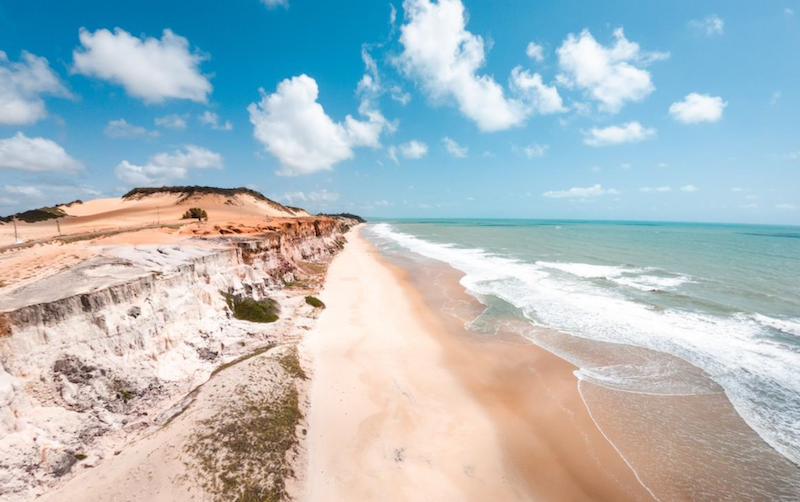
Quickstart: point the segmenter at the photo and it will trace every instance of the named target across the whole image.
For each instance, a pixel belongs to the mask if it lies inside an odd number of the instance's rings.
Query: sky
[[[137,186],[185,185],[248,186],[282,202],[317,212],[349,211],[370,217],[458,217],[603,219],[800,224],[800,4],[797,0],[640,2],[439,0],[371,1],[251,0],[178,2],[170,0],[128,2],[0,0],[0,214],[74,200],[118,196]]]

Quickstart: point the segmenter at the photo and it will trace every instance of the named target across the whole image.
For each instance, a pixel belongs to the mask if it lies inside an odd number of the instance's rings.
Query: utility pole
[[[16,216],[13,216],[12,218],[14,226],[15,238],[15,243],[20,243],[20,241],[18,237],[18,234],[16,220]]]
[[[61,236],[62,235],[60,227],[60,219],[58,218],[56,218],[56,222],[59,236]]]
[[[157,224],[160,228],[160,208],[161,207],[157,206]]]

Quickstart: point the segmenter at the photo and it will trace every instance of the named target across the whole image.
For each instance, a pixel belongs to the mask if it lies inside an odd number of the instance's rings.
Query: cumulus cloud
[[[639,67],[669,57],[668,53],[642,51],[637,43],[631,42],[625,37],[622,27],[613,31],[615,41],[613,45],[606,47],[597,42],[588,29],[584,29],[577,38],[574,34],[569,34],[557,51],[561,72],[558,77],[559,82],[569,88],[578,88],[584,90],[591,99],[598,101],[601,110],[612,113],[618,113],[627,102],[640,102],[655,90],[649,71]]]
[[[73,51],[74,72],[112,82],[123,86],[129,95],[140,98],[149,103],[159,103],[169,98],[206,102],[212,90],[211,82],[200,71],[200,64],[206,57],[196,51],[190,51],[188,40],[165,28],[161,39],[150,37],[138,38],[119,28],[112,32],[103,28],[92,33],[82,28],[79,33],[81,45]]]
[[[664,193],[673,191],[671,190],[673,189],[669,186],[662,186],[658,187],[642,187],[638,190],[645,193],[656,192]]]
[[[776,210],[777,209],[784,210],[796,210],[797,206],[793,204],[789,203],[780,203],[775,205]]]
[[[567,190],[555,191],[548,191],[543,193],[542,196],[550,198],[568,198],[579,199],[592,198],[607,195],[617,195],[620,193],[615,189],[604,189],[600,184],[596,184],[589,187],[574,187]]]
[[[198,119],[201,123],[210,127],[215,130],[228,131],[232,130],[233,126],[231,122],[227,119],[224,123],[220,123],[220,119],[218,114],[207,110],[202,115],[198,115]]]
[[[123,118],[116,120],[110,120],[104,130],[105,135],[114,138],[123,138],[130,139],[148,136],[151,137],[155,137],[160,134],[156,131],[149,131],[145,128],[141,126],[137,126],[128,122]]]
[[[526,50],[526,55],[533,60],[541,63],[544,59],[544,50],[542,46],[537,44],[532,41],[527,45]]]
[[[224,168],[224,161],[221,155],[206,148],[193,145],[184,145],[182,149],[171,152],[164,152],[158,153],[151,157],[145,165],[136,165],[124,160],[117,166],[115,171],[118,178],[129,185],[157,185],[180,179],[184,179],[190,169]]]
[[[699,190],[700,189],[695,186],[690,184],[688,185],[687,185],[680,187],[680,190],[684,192],[694,192]]]
[[[334,202],[340,200],[340,194],[336,192],[330,192],[326,189],[316,191],[312,191],[306,194],[304,191],[286,192],[282,195],[273,196],[273,198],[283,203],[291,205],[295,205],[306,202]]]
[[[459,145],[456,141],[448,137],[443,137],[442,141],[446,149],[451,156],[458,158],[463,158],[467,157],[468,151],[468,147]]]
[[[414,160],[419,159],[423,157],[427,154],[428,150],[428,146],[423,142],[416,140],[412,140],[399,146],[399,150],[404,158]]]
[[[177,130],[185,130],[187,126],[187,119],[186,115],[171,114],[161,117],[155,118],[154,122],[156,126]]]
[[[724,29],[724,22],[720,17],[715,14],[712,14],[702,19],[689,21],[689,26],[698,33],[708,36],[719,35],[723,35]]]
[[[5,139],[0,139],[0,169],[11,169],[32,172],[44,172],[73,173],[83,168],[82,164],[67,153],[63,147],[51,140],[39,137],[29,138],[19,131],[15,136]]]
[[[260,102],[249,104],[248,109],[251,122],[254,126],[254,136],[265,148],[280,161],[282,166],[278,174],[287,176],[308,174],[331,169],[334,164],[354,157],[354,147],[364,146],[378,148],[381,133],[390,126],[380,112],[372,108],[369,101],[363,100],[358,112],[367,120],[358,120],[348,114],[343,122],[335,122],[317,101],[319,90],[315,80],[304,74],[280,82],[275,93],[269,94],[262,89]],[[359,85],[361,92],[366,92],[363,84]]]
[[[723,101],[721,97],[713,97],[707,94],[690,93],[681,101],[676,102],[671,105],[669,109],[670,115],[676,120],[683,123],[716,122],[722,118],[724,108],[728,106],[728,102]]]
[[[538,85],[530,84],[535,78],[528,73],[517,70],[519,80],[512,89],[515,93],[514,97],[507,96],[503,87],[491,76],[477,73],[485,64],[484,39],[466,29],[467,16],[461,0],[440,0],[435,3],[428,0],[404,0],[405,22],[401,27],[400,42],[404,48],[395,62],[405,75],[418,81],[429,97],[435,101],[454,100],[462,114],[474,121],[481,131],[498,131],[521,125],[527,117],[536,112],[549,113],[561,111],[561,107],[541,106],[541,102],[552,103],[555,88],[544,86],[538,76]],[[540,96],[543,89],[547,90],[547,96]]]
[[[627,143],[639,142],[652,137],[656,134],[656,129],[643,127],[639,122],[634,121],[619,125],[614,125],[603,128],[593,128],[584,133],[584,144],[595,147],[599,147],[615,145]]]
[[[72,97],[59,78],[50,68],[47,59],[23,51],[19,62],[11,62],[4,51],[0,51],[0,125],[20,125],[33,123],[47,116],[46,107],[41,95],[51,95],[59,97]]]
[[[523,70],[519,65],[511,71],[510,86],[520,94],[527,97],[527,104],[528,110],[544,115],[563,112],[567,110],[563,105],[561,96],[560,96],[556,87],[544,84],[542,78],[538,73],[532,74],[527,70]]]

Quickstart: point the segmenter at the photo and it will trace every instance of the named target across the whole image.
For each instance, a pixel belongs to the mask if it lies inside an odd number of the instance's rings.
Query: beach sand
[[[595,425],[578,392],[575,366],[524,340],[487,338],[471,335],[455,317],[444,315],[434,307],[455,298],[466,303],[475,302],[458,287],[455,270],[451,289],[423,292],[411,286],[405,271],[383,259],[371,245],[355,232],[347,236],[350,242],[330,267],[322,299],[329,306],[301,348],[314,367],[307,447],[309,458],[306,501],[489,500],[613,501],[654,499]]]

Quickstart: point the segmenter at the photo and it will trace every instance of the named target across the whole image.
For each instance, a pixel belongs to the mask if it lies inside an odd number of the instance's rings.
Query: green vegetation
[[[207,220],[208,218],[208,214],[204,209],[195,207],[188,210],[183,214],[182,219],[196,219],[200,221],[204,219]]]
[[[256,300],[222,292],[227,304],[236,319],[260,323],[269,323],[277,321],[279,317],[280,308],[278,304],[274,299],[266,298],[260,300]]]
[[[87,455],[79,453],[73,455],[76,460],[79,461],[85,460],[87,457]]]
[[[305,299],[306,303],[310,305],[315,308],[319,308],[323,309],[326,307],[324,303],[324,302],[313,296],[306,296]]]
[[[284,287],[287,288],[293,289],[294,288],[304,289],[309,287],[308,282],[304,280],[298,280],[296,281],[285,281],[284,283]]]
[[[169,187],[147,187],[135,188],[123,195],[122,199],[140,199],[150,195],[163,193],[181,195],[181,201],[197,195],[213,194],[220,195],[227,197],[232,197],[239,194],[248,195],[258,200],[265,202],[273,208],[293,213],[290,209],[276,202],[269,199],[259,192],[251,189],[242,187],[238,188],[222,188],[203,186],[173,186]]]
[[[51,207],[45,207],[29,210],[4,217],[0,217],[0,221],[7,222],[11,222],[15,216],[20,221],[31,223],[68,216],[67,214],[56,206]]]

